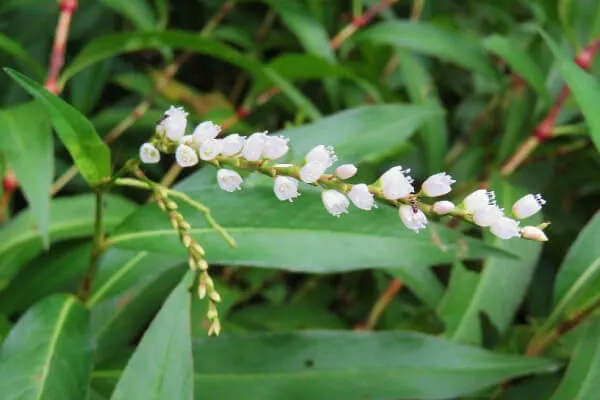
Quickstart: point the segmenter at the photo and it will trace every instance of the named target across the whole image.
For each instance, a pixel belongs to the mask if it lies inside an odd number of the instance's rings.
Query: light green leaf
[[[81,303],[72,296],[62,295],[54,295],[37,304],[26,313],[13,328],[0,349],[0,392],[5,400],[35,400],[44,399],[79,400],[84,399],[93,364],[94,343],[89,323],[89,313]]]
[[[423,22],[414,22],[394,20],[382,22],[355,35],[355,41],[367,40],[403,49],[407,49],[448,61],[482,74],[496,81],[496,73],[484,51],[479,43],[455,32]]]
[[[570,57],[563,53],[553,40],[544,32],[540,30],[540,33],[547,43],[557,61],[558,66],[576,102],[579,106],[588,124],[592,141],[598,150],[600,150],[600,113],[598,113],[598,105],[600,102],[600,83],[597,78],[580,68]]]
[[[48,114],[59,137],[71,155],[75,164],[79,169],[83,177],[92,185],[98,184],[102,179],[110,176],[111,170],[109,149],[102,141],[95,131],[93,126],[81,113],[58,97],[49,92],[41,85],[27,77],[15,71],[6,68],[5,70],[10,77],[31,95],[36,98]]]
[[[432,308],[436,308],[443,296],[444,288],[430,267],[421,265],[406,265],[401,268],[392,268],[387,271],[393,276],[399,279],[407,285],[423,303]]]
[[[194,390],[190,316],[190,301],[191,295],[188,290],[191,280],[191,273],[176,287],[142,338],[137,348],[126,367],[111,398],[113,400],[148,399],[182,400],[194,398]]]
[[[452,338],[456,332],[471,301],[479,284],[480,275],[467,269],[462,262],[456,262],[452,268],[450,279],[446,293],[439,305],[438,313],[446,326],[445,333],[446,337]]]
[[[53,140],[49,122],[38,103],[32,102],[4,110],[0,110],[0,150],[4,151],[6,159],[15,173],[25,196],[35,218],[40,231],[44,247],[49,247],[48,229],[50,198],[49,194],[54,174]]]
[[[418,235],[402,226],[396,209],[384,206],[367,213],[354,210],[342,218],[336,219],[326,212],[322,205],[319,193],[311,190],[306,191],[292,204],[280,202],[275,199],[271,188],[257,187],[233,195],[211,188],[189,193],[192,198],[197,199],[210,207],[215,218],[236,240],[238,247],[233,249],[207,224],[201,214],[185,205],[180,205],[180,210],[192,226],[190,233],[204,246],[209,263],[218,263],[269,267],[317,273],[336,272],[378,267],[396,268],[400,262],[405,265],[431,265],[453,261],[457,258],[475,258],[492,254],[503,255],[476,239],[466,237],[442,226],[431,224],[429,230]],[[140,250],[151,249],[155,251],[184,256],[185,252],[176,233],[170,226],[168,219],[155,205],[151,204],[143,207],[124,222],[108,240],[119,247]],[[437,235],[440,241],[434,241],[431,235]]]

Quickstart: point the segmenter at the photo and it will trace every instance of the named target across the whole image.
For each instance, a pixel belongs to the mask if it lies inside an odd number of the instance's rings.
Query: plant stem
[[[393,299],[400,291],[403,288],[404,284],[401,280],[394,278],[389,284],[388,286],[375,303],[372,308],[370,312],[364,325],[360,325],[355,328],[358,330],[372,330],[377,324],[384,312],[387,307]]]
[[[64,57],[66,48],[66,44],[69,32],[72,16],[78,6],[78,0],[61,0],[59,5],[60,9],[60,14],[56,29],[52,53],[50,59],[49,73],[45,85],[46,88],[53,93],[58,94],[62,91],[62,87],[57,84],[60,71],[64,63]]]
[[[94,227],[91,252],[89,266],[80,284],[78,292],[78,296],[84,303],[90,293],[92,282],[97,270],[100,257],[104,249],[103,211],[104,207],[103,202],[103,189],[97,188],[95,194],[95,206]]]

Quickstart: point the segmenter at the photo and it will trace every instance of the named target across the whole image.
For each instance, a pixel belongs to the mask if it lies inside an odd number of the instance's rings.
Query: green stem
[[[97,270],[100,257],[103,251],[104,247],[103,211],[103,190],[96,189],[95,198],[95,212],[94,227],[91,252],[89,266],[80,284],[78,292],[78,297],[84,302],[90,294],[92,282]]]

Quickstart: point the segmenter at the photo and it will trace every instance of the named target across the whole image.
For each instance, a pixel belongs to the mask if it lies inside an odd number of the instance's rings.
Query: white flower
[[[242,150],[242,154],[245,159],[249,161],[259,161],[263,155],[264,150],[266,145],[266,133],[254,133],[247,138],[245,142]]]
[[[523,238],[537,241],[541,242],[548,241],[548,239],[543,230],[540,229],[534,226],[526,226],[521,229],[521,235]]]
[[[218,156],[221,152],[223,147],[222,141],[220,139],[216,139],[212,138],[214,139],[209,139],[205,140],[200,144],[199,153],[200,159],[207,161],[213,159]]]
[[[289,149],[288,144],[288,139],[281,136],[266,136],[265,141],[266,141],[264,150],[263,151],[263,157],[267,159],[277,159],[282,157],[287,153]]]
[[[199,160],[198,155],[195,150],[191,147],[184,144],[181,144],[177,147],[175,155],[176,161],[181,167],[188,167],[193,166],[197,164]]]
[[[318,162],[311,162],[313,163],[308,163],[304,165],[301,169],[299,174],[302,181],[306,183],[313,183],[319,180],[324,173],[327,168],[326,166]]]
[[[520,236],[519,227],[518,228],[519,222],[510,218],[506,217],[502,217],[495,220],[490,227],[490,231],[496,236],[502,239],[506,240],[511,238]]]
[[[344,213],[348,213],[349,200],[345,195],[335,190],[324,190],[321,195],[323,204],[328,212],[334,216],[338,217]]]
[[[148,164],[152,164],[160,162],[160,153],[153,144],[149,143],[144,143],[139,150],[139,156],[142,162]]]
[[[274,186],[273,190],[277,198],[282,201],[288,200],[288,201],[292,202],[294,198],[295,198],[301,195],[298,191],[298,180],[294,178],[285,176],[276,176],[274,182]]]
[[[193,136],[194,135],[183,135],[179,141],[180,144],[184,144],[194,148],[197,148],[198,146],[196,142],[194,141]]]
[[[348,179],[354,176],[357,172],[357,167],[353,164],[343,164],[335,169],[335,175],[339,178],[343,180]]]
[[[157,125],[157,132],[161,135],[165,135],[173,141],[179,141],[185,133],[187,122],[187,114],[182,107],[177,107],[171,106],[164,114],[163,118],[161,120]]]
[[[413,179],[407,175],[411,170],[403,170],[401,166],[397,166],[391,168],[381,176],[380,181],[383,192],[383,196],[387,199],[394,200],[405,197],[414,192],[414,188],[412,185]]]
[[[410,205],[403,205],[399,207],[399,214],[402,221],[406,227],[418,233],[419,230],[425,228],[427,223],[427,218],[423,212],[419,209]]]
[[[318,162],[322,164],[328,169],[338,159],[332,146],[317,145],[312,149],[308,152],[305,158],[306,163]]]
[[[480,189],[473,192],[466,197],[463,202],[465,207],[467,211],[471,213],[475,213],[479,209],[484,207],[488,205],[495,205],[495,193],[492,191],[488,191],[484,189]]]
[[[216,138],[221,131],[221,127],[215,124],[211,121],[205,121],[199,124],[198,124],[193,133],[194,142],[198,144],[202,144],[203,142],[207,140]]]
[[[473,215],[473,222],[478,225],[482,227],[487,227],[491,225],[498,219],[504,216],[502,209],[495,205],[487,205],[478,209]]]
[[[517,219],[522,219],[527,218],[535,214],[540,211],[542,207],[547,202],[542,198],[541,194],[528,194],[515,202],[512,208],[513,213]]]
[[[433,206],[433,210],[436,214],[441,215],[445,215],[449,213],[455,209],[455,204],[450,201],[444,200],[443,201],[439,201],[434,203]]]
[[[427,196],[432,197],[438,197],[446,194],[451,191],[451,185],[456,182],[451,176],[443,172],[432,175],[426,179],[422,186],[422,190]]]
[[[231,134],[222,139],[222,154],[228,157],[232,156],[241,152],[245,142],[245,138],[237,134]]]
[[[242,177],[236,172],[231,170],[225,169],[219,169],[217,172],[217,181],[220,188],[225,191],[229,192],[233,192],[241,189],[241,185],[243,181]]]
[[[370,210],[377,207],[374,201],[373,194],[369,190],[367,184],[356,184],[358,185],[353,185],[351,189],[348,194],[349,198],[355,206],[361,209],[366,210]]]

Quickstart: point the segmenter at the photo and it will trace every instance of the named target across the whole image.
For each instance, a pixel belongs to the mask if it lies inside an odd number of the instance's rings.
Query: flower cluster
[[[458,207],[449,200],[439,200],[430,205],[421,200],[441,197],[450,193],[455,180],[449,175],[443,172],[432,175],[422,183],[420,191],[416,192],[410,170],[397,165],[389,169],[373,184],[369,185],[365,183],[351,184],[343,182],[357,174],[357,167],[352,164],[343,164],[335,168],[333,175],[326,172],[338,161],[333,146],[317,145],[306,154],[301,165],[269,163],[286,155],[289,150],[288,139],[263,132],[254,133],[246,137],[234,133],[220,139],[221,127],[209,121],[203,122],[196,127],[191,135],[186,135],[187,113],[181,108],[171,107],[157,125],[156,136],[151,142],[143,144],[140,149],[140,159],[145,163],[157,163],[160,159],[160,151],[174,153],[177,163],[182,167],[192,167],[202,160],[218,166],[217,181],[220,188],[228,192],[240,191],[244,180],[241,175],[233,169],[221,168],[224,163],[239,169],[262,172],[274,178],[273,190],[277,199],[291,202],[300,195],[299,188],[300,181],[323,188],[321,197],[325,210],[337,218],[348,212],[351,203],[359,209],[368,211],[377,208],[376,198],[398,207],[400,219],[406,227],[416,232],[427,227],[428,219],[426,214],[451,215],[490,229],[491,233],[502,239],[520,237],[540,241],[548,240],[543,230],[532,225],[520,228],[517,220],[504,215],[504,211],[496,204],[494,192],[481,189],[469,194]],[[530,194],[517,201],[512,208],[514,218],[524,219],[540,211],[545,202],[540,195]]]

